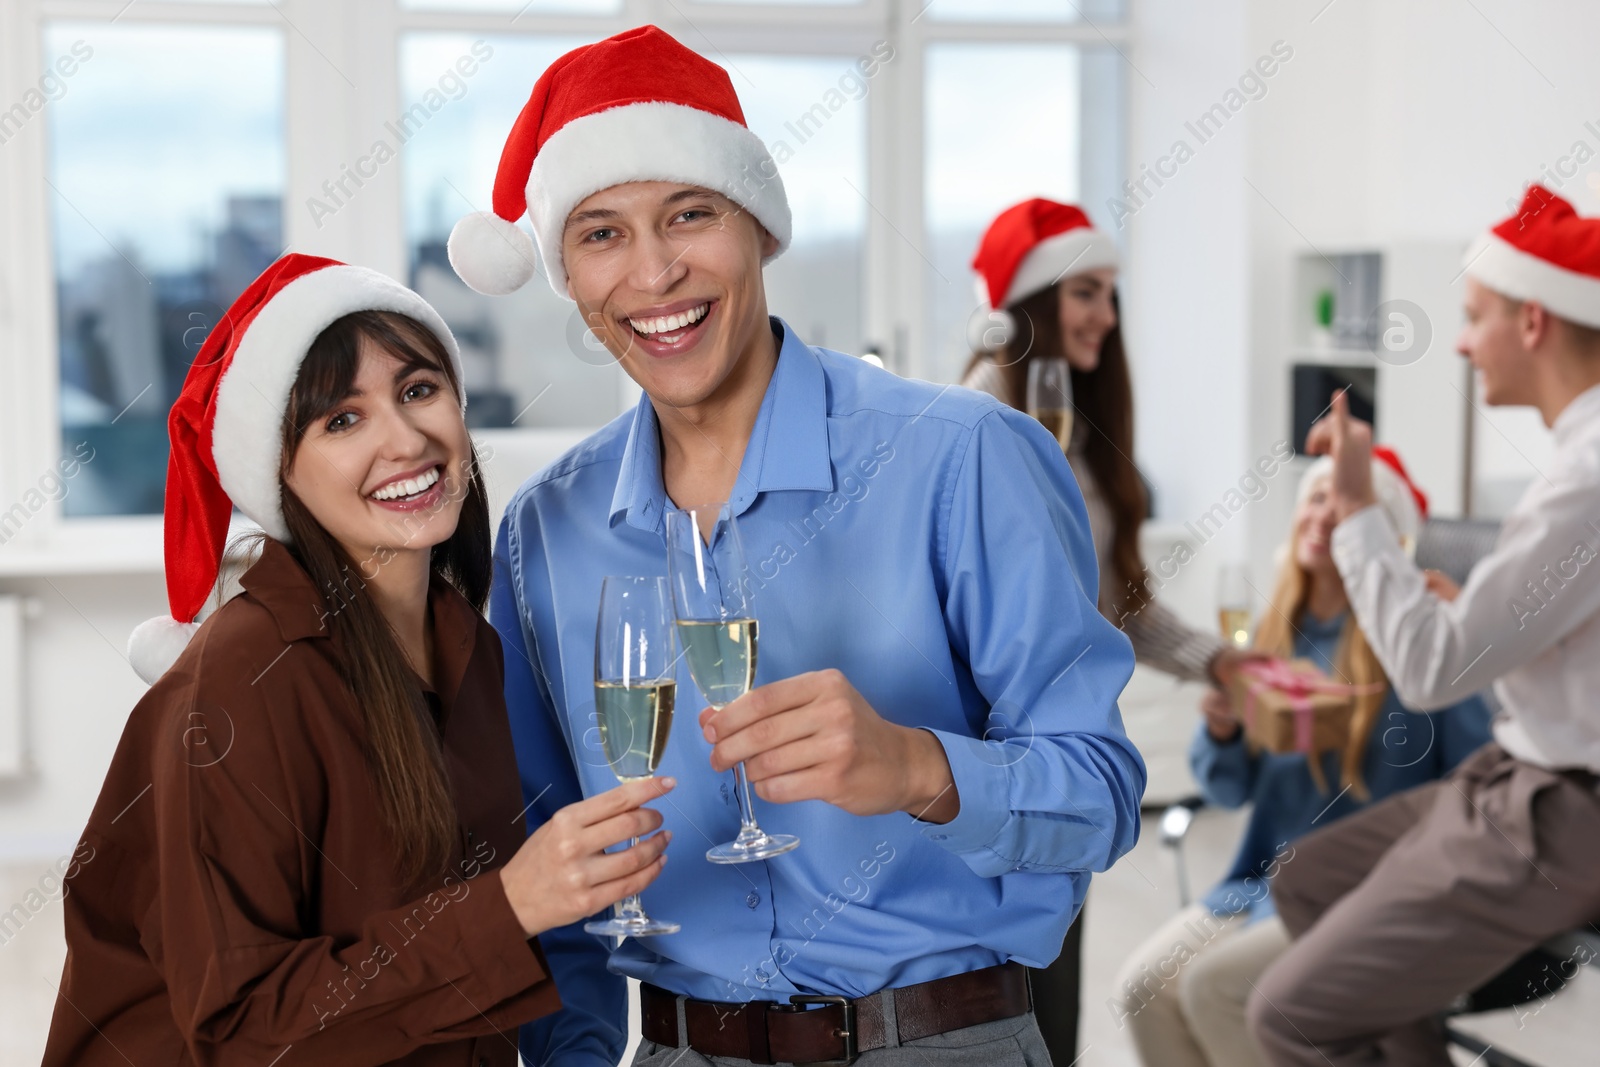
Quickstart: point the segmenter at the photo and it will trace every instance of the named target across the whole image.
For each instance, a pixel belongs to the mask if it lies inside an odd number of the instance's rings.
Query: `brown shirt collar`
[[[322,595],[309,575],[284,545],[267,538],[258,561],[241,578],[242,589],[270,613],[284,642],[331,637],[330,619],[352,598],[363,594],[364,583],[359,573],[351,572],[346,582]],[[435,572],[430,581],[429,608],[433,618],[435,639],[434,688],[446,713],[453,704],[475,647],[481,614],[447,581]],[[339,641],[333,642],[336,655],[344,651]]]

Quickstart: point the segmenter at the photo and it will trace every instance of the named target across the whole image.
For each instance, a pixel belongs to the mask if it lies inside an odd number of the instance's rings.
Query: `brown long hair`
[[[1333,661],[1334,681],[1355,686],[1382,685],[1376,692],[1355,696],[1355,707],[1341,760],[1341,783],[1363,802],[1371,798],[1362,773],[1368,743],[1388,693],[1388,678],[1352,612],[1347,612]],[[1305,608],[1310,582],[1296,558],[1298,534],[1293,532],[1265,612],[1259,620],[1253,647],[1284,659],[1294,656],[1295,627]],[[1317,787],[1326,794],[1328,787],[1318,758],[1307,757],[1308,768]]]
[[[1149,598],[1138,542],[1140,527],[1148,513],[1148,497],[1133,458],[1134,424],[1131,380],[1122,336],[1120,305],[1115,289],[1111,298],[1118,319],[1102,341],[1097,368],[1087,373],[1074,368],[1070,372],[1076,414],[1090,429],[1084,440],[1084,458],[1112,517],[1111,576],[1102,576],[1102,607],[1114,621],[1139,610]],[[992,363],[1003,379],[1006,402],[1019,409],[1025,403],[1028,369],[1033,359],[1059,357],[1065,354],[1059,316],[1060,286],[1052,285],[1007,308],[1016,323],[1017,336],[997,353],[975,353],[967,368],[967,374],[985,362]]]
[[[462,389],[446,350],[431,330],[405,315],[365,310],[337,319],[315,339],[299,369],[282,424],[280,483],[284,517],[291,539],[288,549],[328,599],[327,623],[341,644],[345,680],[357,697],[364,717],[368,760],[396,856],[396,872],[409,888],[444,872],[457,834],[457,818],[438,737],[416,674],[411,670],[395,634],[371,596],[362,596],[364,566],[380,565],[374,561],[356,561],[315,519],[284,480],[306,428],[351,395],[360,364],[360,345],[363,338],[401,361],[409,369],[431,369],[443,376],[457,398]],[[492,560],[488,500],[475,450],[469,454],[460,516],[454,534],[431,550],[431,567],[481,611],[490,587]]]

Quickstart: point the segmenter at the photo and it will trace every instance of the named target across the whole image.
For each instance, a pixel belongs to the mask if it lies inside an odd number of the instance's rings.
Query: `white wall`
[[[1295,52],[1267,82],[1266,96],[1249,102],[1129,220],[1132,235],[1127,324],[1139,405],[1139,462],[1156,486],[1160,517],[1182,523],[1216,501],[1252,461],[1288,433],[1289,287],[1295,257],[1316,251],[1424,242],[1465,242],[1509,211],[1507,202],[1582,141],[1600,160],[1600,68],[1592,60],[1592,43],[1600,38],[1600,5],[1558,0],[1415,0],[1404,5],[1372,0],[1221,0],[1203,5],[1146,0],[1135,5],[1138,39],[1131,79],[1130,170],[1166,152],[1183,125],[1219,98],[1249,63],[1280,39]],[[1527,410],[1480,412],[1475,424],[1475,511],[1501,514],[1548,454],[1548,440],[1536,415]],[[1285,530],[1295,470],[1201,554],[1216,557],[1247,551],[1265,582],[1265,561]],[[1560,191],[1585,214],[1600,214],[1600,166],[1567,164]],[[1428,361],[1453,361],[1459,319],[1451,308],[1435,318]],[[1425,433],[1463,402],[1452,390],[1439,404],[1404,413]]]
[[[1180,522],[1204,511],[1241,474],[1246,438],[1244,398],[1248,376],[1249,249],[1247,188],[1240,179],[1248,149],[1248,107],[1203,146],[1183,126],[1223,94],[1254,54],[1247,40],[1244,0],[1217,0],[1200,6],[1180,0],[1142,0],[1134,5],[1136,44],[1128,77],[1130,106],[1129,171],[1137,175],[1142,164],[1154,167],[1180,137],[1195,147],[1195,155],[1127,217],[1129,265],[1121,286],[1126,304],[1126,339],[1134,370],[1137,411],[1137,460],[1155,485],[1160,517]],[[1226,529],[1218,545],[1233,553],[1243,548],[1239,530]]]

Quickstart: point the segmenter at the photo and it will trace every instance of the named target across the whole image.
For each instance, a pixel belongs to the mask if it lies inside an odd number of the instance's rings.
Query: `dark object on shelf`
[[[1335,391],[1347,388],[1350,412],[1355,417],[1373,424],[1375,418],[1376,370],[1371,367],[1344,365],[1298,363],[1292,366],[1292,445],[1297,453],[1304,453],[1306,436],[1315,420],[1327,411]]]

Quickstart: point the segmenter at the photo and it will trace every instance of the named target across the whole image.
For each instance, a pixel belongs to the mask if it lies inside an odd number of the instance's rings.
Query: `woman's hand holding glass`
[[[671,832],[654,833],[662,824],[661,814],[641,806],[666,794],[676,785],[672,778],[637,780],[561,809],[527,839],[500,871],[501,882],[514,914],[528,937],[569,924],[640,893],[661,873]],[[610,854],[605,850],[633,838],[646,838],[631,848]]]

